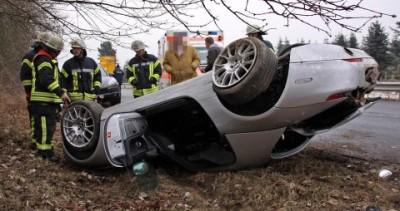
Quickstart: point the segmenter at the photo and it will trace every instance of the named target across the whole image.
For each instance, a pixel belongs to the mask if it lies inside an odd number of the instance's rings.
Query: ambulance
[[[223,49],[224,43],[224,37],[222,31],[199,31],[195,32],[181,31],[171,31],[166,32],[162,38],[158,40],[158,58],[162,64],[165,53],[168,49],[169,43],[173,41],[175,33],[182,33],[187,35],[183,38],[187,43],[187,44],[195,48],[199,54],[200,60],[200,66],[196,71],[198,75],[202,75],[202,70],[206,67],[207,63],[207,54],[208,52],[205,45],[205,40],[207,37],[211,37],[215,40],[213,41]],[[162,73],[162,77],[160,81],[160,88],[164,88],[170,85],[171,78],[170,74],[163,70]]]

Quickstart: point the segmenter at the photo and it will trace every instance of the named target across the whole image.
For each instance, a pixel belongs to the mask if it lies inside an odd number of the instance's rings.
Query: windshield
[[[109,73],[104,70],[104,68],[100,67],[101,76],[103,77],[108,76],[109,76]]]

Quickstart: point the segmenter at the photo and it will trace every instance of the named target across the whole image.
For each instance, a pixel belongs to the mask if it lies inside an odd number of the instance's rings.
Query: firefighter
[[[120,87],[121,87],[121,86],[123,82],[124,71],[121,69],[119,64],[118,63],[114,70],[113,75],[113,76],[117,81]]]
[[[43,158],[52,161],[57,161],[58,159],[55,155],[53,149],[52,140],[55,129],[57,110],[61,102],[69,103],[70,100],[67,94],[59,85],[59,72],[56,59],[63,47],[63,39],[57,35],[48,33],[47,37],[43,41],[43,45],[39,47],[39,48],[33,59],[32,85],[30,101],[32,120],[32,129],[33,139],[36,140],[36,145],[39,155]]]
[[[137,40],[132,43],[131,48],[135,51],[136,55],[129,62],[127,66],[126,77],[128,81],[133,87],[133,94],[134,98],[135,98],[158,91],[159,89],[158,81],[159,81],[161,74],[161,67],[160,62],[156,56],[149,54],[145,51],[146,46],[141,40]]]
[[[74,39],[70,42],[71,46],[70,54],[73,54],[73,57],[66,61],[63,65],[61,73],[61,86],[67,90],[72,102],[80,100],[89,100],[93,101],[96,100],[96,94],[100,88],[101,84],[101,74],[100,69],[96,62],[91,58],[87,57],[86,46],[83,40],[79,39]]]
[[[32,87],[32,75],[34,70],[33,67],[33,59],[35,55],[43,44],[42,44],[44,39],[45,40],[48,35],[48,33],[42,33],[40,32],[36,34],[36,37],[31,46],[31,48],[24,56],[22,60],[20,71],[20,80],[22,83],[24,88],[28,111],[29,117],[29,121],[32,122],[32,118],[30,110],[30,102]],[[36,141],[33,136],[33,134],[31,134],[31,148],[36,148]]]
[[[252,26],[248,25],[246,29],[246,33],[248,36],[249,37],[254,37],[259,39],[264,42],[265,45],[273,51],[275,51],[274,50],[273,46],[271,42],[263,39],[262,35],[266,35],[266,32],[262,30],[261,29],[260,27],[256,26]]]

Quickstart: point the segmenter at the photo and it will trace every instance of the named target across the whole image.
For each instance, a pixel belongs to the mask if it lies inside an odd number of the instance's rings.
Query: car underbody
[[[256,40],[247,38],[233,42],[224,49],[216,60],[213,71],[198,77],[167,88],[160,91],[104,110],[90,102],[80,102],[69,107],[64,116],[63,129],[64,150],[69,160],[82,165],[97,166],[111,165],[117,167],[131,166],[140,161],[162,156],[171,160],[190,170],[212,170],[237,169],[263,165],[271,159],[282,159],[293,155],[304,149],[314,135],[321,133],[345,123],[359,116],[370,104],[366,104],[363,95],[375,86],[377,74],[377,64],[371,57],[359,50],[329,45],[296,45],[284,50],[280,55],[276,56]]]

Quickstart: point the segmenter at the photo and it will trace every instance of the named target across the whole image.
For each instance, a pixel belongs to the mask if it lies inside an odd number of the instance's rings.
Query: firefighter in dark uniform
[[[100,69],[95,61],[91,58],[87,57],[86,46],[83,40],[77,39],[73,39],[70,44],[71,44],[71,49],[70,51],[73,57],[65,62],[62,69],[61,73],[62,77],[61,83],[62,88],[67,89],[68,93],[71,98],[72,102],[80,100],[90,100],[92,101],[96,99],[96,94],[101,86],[101,74]]]
[[[43,42],[43,46],[39,48],[33,59],[33,66],[34,70],[32,76],[32,87],[30,100],[31,104],[32,126],[32,132],[39,155],[43,158],[53,161],[57,161],[58,159],[55,155],[53,149],[52,140],[55,129],[57,110],[61,102],[69,103],[70,100],[67,94],[59,85],[59,72],[56,59],[63,47],[63,43],[62,38],[57,35],[49,33],[47,38]]]
[[[263,39],[262,35],[266,35],[266,32],[262,30],[261,31],[261,27],[255,26],[256,25],[252,26],[248,25],[246,29],[246,33],[248,36],[249,37],[254,37],[259,39],[269,48],[273,51],[274,51],[274,49],[272,43],[270,41],[266,40]]]
[[[36,34],[36,37],[32,45],[31,44],[31,49],[25,54],[22,60],[20,71],[20,81],[21,81],[24,88],[28,111],[30,124],[31,125],[32,121],[31,117],[32,118],[30,110],[30,102],[32,87],[32,74],[34,70],[33,65],[33,59],[35,55],[43,44],[42,45],[43,40],[45,40],[48,35],[47,33],[42,33],[40,32]],[[33,134],[31,134],[31,141],[32,139],[31,146],[32,148],[36,148],[36,141],[33,136]]]
[[[145,50],[146,45],[140,40],[137,40],[132,43],[131,48],[135,51],[136,55],[129,62],[126,68],[127,68],[126,74],[128,82],[133,86],[133,94],[134,98],[142,96],[155,92],[159,90],[158,82],[160,78],[161,74],[161,68],[160,61],[154,55],[148,54]]]

